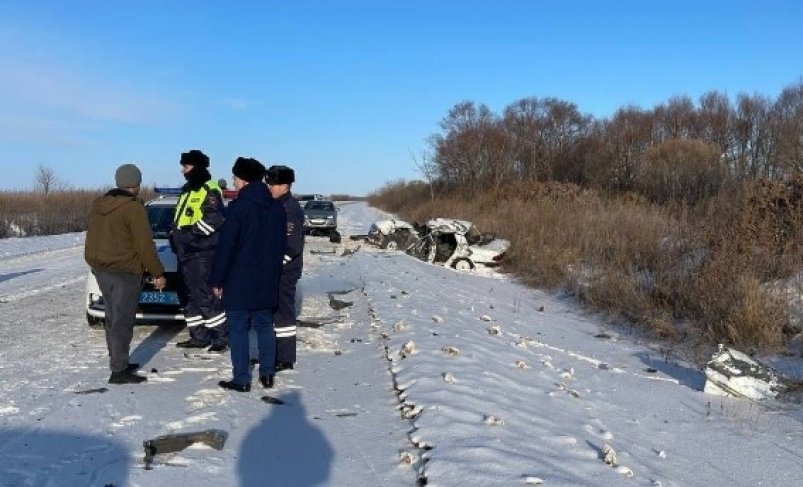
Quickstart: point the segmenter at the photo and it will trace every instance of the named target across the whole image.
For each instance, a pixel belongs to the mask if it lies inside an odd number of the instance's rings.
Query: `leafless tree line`
[[[650,110],[628,105],[619,109],[611,117],[598,119],[582,113],[574,103],[553,98],[525,98],[512,103],[498,115],[485,105],[466,100],[456,104],[440,122],[441,131],[429,138],[430,152],[414,158],[417,168],[435,187],[460,188],[498,186],[510,181],[527,180],[568,182],[612,192],[638,192],[655,201],[682,200],[694,202],[713,194],[728,182],[761,179],[782,179],[803,170],[803,80],[784,89],[775,100],[760,94],[739,93],[733,101],[719,91],[708,92],[695,101],[687,96],[674,97]]]

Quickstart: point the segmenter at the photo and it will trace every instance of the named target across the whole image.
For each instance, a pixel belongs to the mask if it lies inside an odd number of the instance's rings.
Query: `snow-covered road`
[[[56,288],[75,285],[85,277],[86,269],[83,259],[83,246],[84,236],[81,232],[47,237],[13,238],[0,240],[0,303],[19,299],[36,294],[46,293]]]
[[[270,395],[286,402],[281,406],[261,402],[262,389],[243,395],[217,389],[216,382],[230,375],[228,356],[187,358],[173,345],[187,333],[179,327],[139,326],[135,332],[132,360],[143,363],[149,379],[143,386],[109,386],[104,334],[85,326],[83,248],[79,237],[73,244],[46,243],[28,252],[7,249],[13,244],[0,240],[0,485],[4,486],[311,485],[426,485],[660,485],[664,486],[803,485],[803,418],[798,407],[703,395],[703,373],[620,330],[608,329],[598,319],[578,312],[570,301],[527,288],[497,273],[463,273],[423,263],[400,253],[367,248],[347,239],[337,247],[322,239],[310,238],[299,292],[303,301],[301,321],[319,328],[302,327],[298,369],[281,373]],[[229,437],[222,451],[194,447],[177,454],[158,458],[154,470],[144,470],[142,441],[168,433],[211,429],[225,430]],[[362,203],[343,204],[339,222],[344,234],[363,233],[379,213]]]

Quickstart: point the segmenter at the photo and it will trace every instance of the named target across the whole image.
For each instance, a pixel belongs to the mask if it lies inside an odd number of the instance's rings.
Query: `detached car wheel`
[[[87,313],[86,316],[87,322],[90,328],[97,329],[103,329],[105,326],[105,319],[101,318],[95,317]]]
[[[341,235],[338,231],[334,230],[329,234],[329,239],[330,243],[341,243]]]
[[[461,258],[454,261],[451,266],[455,269],[459,271],[469,271],[473,270],[475,266],[469,259]]]

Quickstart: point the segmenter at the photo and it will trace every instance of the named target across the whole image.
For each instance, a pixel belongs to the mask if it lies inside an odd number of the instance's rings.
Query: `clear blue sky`
[[[253,156],[267,164],[285,163],[297,169],[297,192],[365,194],[392,179],[417,177],[410,153],[419,153],[450,107],[468,98],[499,111],[519,98],[552,96],[576,103],[583,112],[605,117],[627,103],[649,108],[675,95],[697,96],[714,88],[730,95],[756,92],[773,97],[803,76],[803,0],[791,1],[619,1],[391,0],[341,1],[188,1],[172,0],[90,1],[0,0],[0,189],[31,189],[37,163],[53,167],[58,177],[78,187],[94,188],[109,184],[117,164],[134,161],[142,168],[146,184],[180,184],[179,153],[197,147],[211,156],[214,176],[227,178],[236,156]]]

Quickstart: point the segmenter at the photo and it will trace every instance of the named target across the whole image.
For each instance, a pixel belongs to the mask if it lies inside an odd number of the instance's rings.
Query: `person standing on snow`
[[[286,217],[282,206],[272,199],[264,182],[265,167],[255,159],[239,157],[232,168],[237,196],[228,206],[226,221],[222,228],[218,247],[215,253],[209,282],[216,296],[222,298],[228,320],[233,379],[219,381],[219,387],[240,392],[249,392],[251,387],[249,330],[252,326],[257,334],[259,354],[259,380],[264,388],[271,388],[274,382],[276,345],[273,327],[273,311],[277,305],[279,280],[286,243]]]
[[[228,338],[226,316],[220,299],[214,295],[208,283],[212,261],[218,241],[218,231],[224,223],[224,209],[222,193],[217,182],[213,181],[209,172],[209,157],[199,150],[191,150],[182,154],[180,160],[182,173],[187,181],[179,197],[174,215],[174,228],[171,234],[171,242],[176,252],[185,288],[187,299],[185,318],[190,338],[176,344],[182,348],[202,348],[209,347],[207,351],[220,353],[228,348]]]
[[[274,327],[276,334],[277,345],[276,360],[276,372],[293,368],[296,361],[296,287],[302,273],[303,263],[304,237],[304,212],[300,205],[291,192],[291,187],[295,180],[294,170],[288,167],[274,165],[269,168],[265,178],[272,196],[277,201],[281,203],[286,213],[287,221],[287,240],[279,286],[278,305],[274,315]]]
[[[135,373],[139,366],[128,361],[143,273],[146,269],[153,277],[153,286],[160,291],[166,286],[163,267],[155,250],[151,229],[143,203],[138,197],[142,178],[140,170],[134,164],[124,164],[117,168],[115,175],[116,188],[94,201],[90,214],[85,242],[85,259],[96,278],[104,299],[106,340],[110,359],[111,374],[108,381],[112,384],[142,383],[148,379]]]

